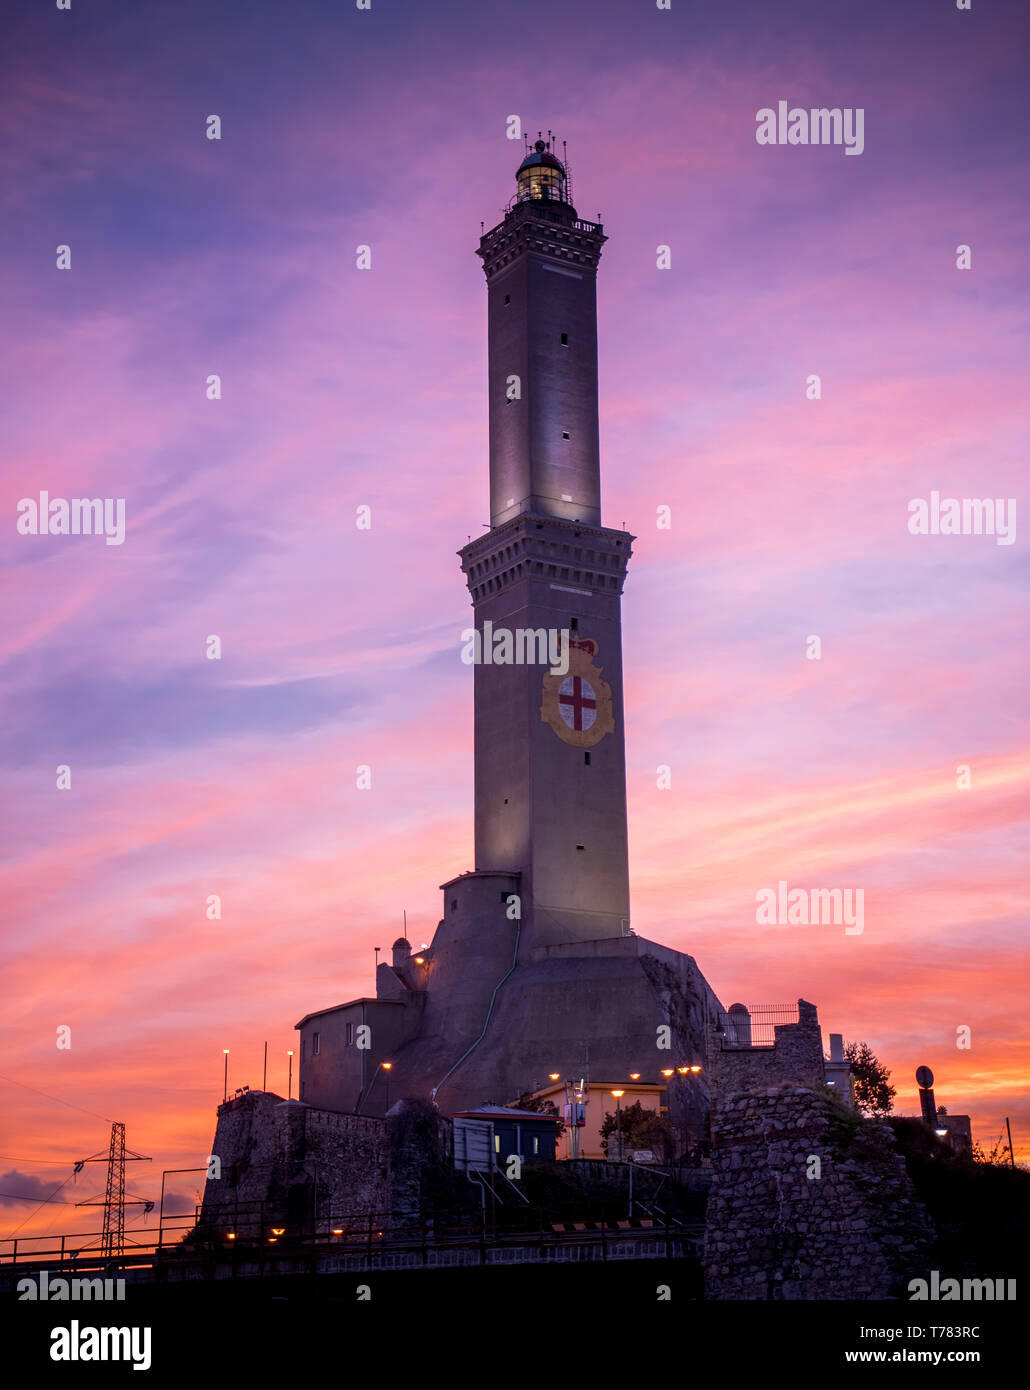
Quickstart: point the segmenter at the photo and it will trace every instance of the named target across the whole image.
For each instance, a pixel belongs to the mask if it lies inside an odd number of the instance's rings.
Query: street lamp
[[[384,1071],[388,1074],[392,1069],[394,1063],[385,1061],[378,1064],[371,1080],[369,1084],[359,1096],[358,1100],[354,1113],[360,1114],[362,1105],[366,1097],[371,1093],[373,1089],[380,1070]],[[389,1077],[387,1074],[387,1081],[386,1092],[387,1104],[385,1108],[388,1109],[389,1083]]]
[[[288,1068],[288,1100],[292,1099],[292,1070],[294,1051],[288,1049],[287,1054],[289,1059]]]
[[[229,1049],[223,1049],[224,1059],[224,1075],[223,1098],[223,1103],[227,1101],[228,1097],[227,1084],[228,1058],[229,1054]]]
[[[611,1092],[612,1096],[616,1099],[617,1109],[616,1115],[617,1123],[616,1129],[618,1157],[621,1162],[623,1155],[621,1135],[621,1115],[620,1100],[624,1093],[624,1089],[613,1089]]]

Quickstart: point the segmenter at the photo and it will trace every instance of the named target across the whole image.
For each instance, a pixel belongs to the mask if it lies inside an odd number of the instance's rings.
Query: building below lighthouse
[[[470,595],[474,636],[475,868],[442,884],[442,912],[430,945],[416,952],[402,937],[376,971],[375,994],[311,1012],[299,1021],[299,1102],[327,1133],[382,1117],[404,1100],[427,1100],[446,1118],[553,1092],[557,1078],[580,1078],[597,1088],[637,1087],[658,1100],[684,1151],[705,1141],[712,1087],[790,1080],[818,1088],[828,1084],[815,1008],[805,1004],[776,1018],[761,1038],[761,1018],[739,1004],[725,1010],[690,955],[639,937],[632,929],[629,890],[621,604],[635,537],[603,523],[599,448],[596,280],[605,234],[602,224],[581,219],[572,204],[565,169],[548,142],[537,141],[516,172],[516,189],[503,220],[482,236],[478,249],[487,282],[490,528],[458,552]],[[300,1121],[268,1110],[265,1120],[289,1138]],[[225,1106],[227,1150],[236,1152],[243,1132]]]

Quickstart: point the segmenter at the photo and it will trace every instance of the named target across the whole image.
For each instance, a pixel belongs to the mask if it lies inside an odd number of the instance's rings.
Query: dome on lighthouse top
[[[547,148],[546,143],[542,140],[538,140],[533,149],[526,157],[519,167],[518,174],[525,170],[543,166],[559,170],[563,177],[565,172],[562,164]]]

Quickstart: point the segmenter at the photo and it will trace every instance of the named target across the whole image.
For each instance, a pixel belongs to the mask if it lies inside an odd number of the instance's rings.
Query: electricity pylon
[[[79,1172],[87,1162],[106,1161],[108,1165],[104,1202],[81,1202],[78,1206],[103,1206],[104,1212],[101,1254],[108,1258],[123,1255],[125,1243],[125,1208],[127,1204],[139,1204],[152,1211],[154,1203],[140,1199],[125,1199],[125,1161],[151,1161],[150,1158],[126,1149],[124,1123],[113,1122],[108,1154],[100,1153],[75,1163],[75,1173]]]

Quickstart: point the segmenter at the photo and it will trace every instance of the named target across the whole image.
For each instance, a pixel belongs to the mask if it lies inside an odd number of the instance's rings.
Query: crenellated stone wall
[[[710,1060],[712,1087],[726,1093],[762,1089],[787,1081],[818,1090],[823,1087],[826,1077],[821,1030],[816,1006],[804,1000],[798,1000],[799,1022],[775,1026],[775,1043],[771,1046],[735,1046],[729,1042],[712,1052]]]
[[[201,1222],[223,1224],[231,1218],[240,1234],[256,1233],[263,1218],[273,1211],[281,1222],[324,1225],[343,1215],[385,1211],[389,1208],[390,1163],[387,1124],[383,1119],[322,1110],[269,1093],[253,1091],[220,1106],[212,1155],[220,1160],[221,1177],[206,1180]]]

